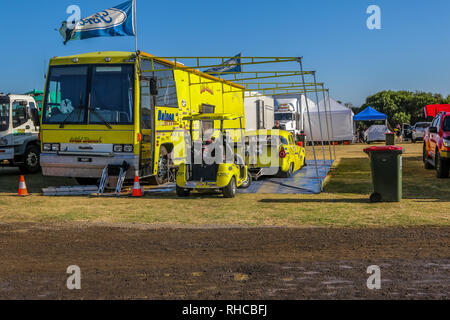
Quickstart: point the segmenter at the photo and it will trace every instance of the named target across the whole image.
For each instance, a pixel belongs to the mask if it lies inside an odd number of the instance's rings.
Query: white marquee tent
[[[336,101],[330,98],[330,106],[327,98],[326,103],[326,114],[325,112],[325,108],[323,99],[319,104],[320,116],[320,123],[319,121],[319,114],[317,105],[310,106],[309,110],[314,141],[328,141],[327,120],[328,118],[328,125],[331,141],[353,141],[354,134],[353,117],[354,115],[352,110],[342,105]],[[309,141],[313,140],[310,137],[309,121],[306,114],[305,122],[305,133]],[[322,130],[322,138],[321,140],[320,125],[321,123]],[[332,130],[330,117],[332,117],[332,122],[333,132]],[[334,132],[334,140],[331,133]]]

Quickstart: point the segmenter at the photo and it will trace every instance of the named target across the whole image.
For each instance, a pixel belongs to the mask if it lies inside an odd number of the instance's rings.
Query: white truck
[[[6,95],[0,94],[0,166],[12,166],[19,167],[22,172],[27,173],[35,173],[40,170],[39,155],[40,155],[39,130],[39,118],[38,105],[33,97],[26,95]]]
[[[274,99],[269,96],[265,96],[260,93],[255,91],[245,92],[244,100],[245,116],[245,129],[246,131],[262,129],[272,129],[274,125]]]
[[[279,121],[280,123],[281,129],[288,131],[294,134],[295,137],[298,137],[305,129],[304,125],[306,120],[306,101],[304,95],[294,94],[287,94],[285,95],[279,95],[275,97],[275,122]],[[315,104],[312,100],[308,99],[308,105],[311,109]]]

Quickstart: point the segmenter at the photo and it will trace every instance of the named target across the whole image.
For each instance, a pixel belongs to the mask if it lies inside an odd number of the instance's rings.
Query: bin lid
[[[371,152],[403,152],[403,147],[397,146],[372,146],[372,147],[364,149],[365,154],[366,153]]]

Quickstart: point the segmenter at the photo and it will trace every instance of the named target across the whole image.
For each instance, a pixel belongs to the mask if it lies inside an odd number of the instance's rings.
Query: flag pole
[[[137,13],[136,6],[136,0],[133,0],[133,12],[134,18],[133,20],[134,24],[135,42],[135,50],[137,53],[138,49],[138,45],[137,28],[137,18],[136,11]]]

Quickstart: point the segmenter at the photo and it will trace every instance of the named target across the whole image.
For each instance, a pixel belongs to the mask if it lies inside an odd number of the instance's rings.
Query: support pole
[[[137,19],[136,0],[133,0],[133,16],[134,14],[133,21],[135,37],[135,52],[139,51],[138,50],[138,40],[137,23]]]
[[[313,135],[312,130],[310,115],[308,102],[307,93],[305,82],[305,79],[303,71],[302,59],[301,57],[297,59],[298,64],[299,62],[301,74],[303,86],[304,88],[304,93],[308,118],[310,131],[311,138],[312,142],[312,146],[314,158],[315,168],[319,190],[319,194],[322,190],[322,184],[320,179],[318,167],[317,162],[316,152],[315,150],[314,139]],[[300,103],[301,101],[301,95],[300,97]]]
[[[333,142],[334,159],[335,161],[336,159],[336,153],[335,146],[334,141],[335,143],[335,138],[333,124],[333,120],[331,112],[330,111],[331,126]],[[331,106],[330,94],[329,89],[327,90],[328,100],[329,106]]]
[[[324,164],[326,164],[326,160],[324,143],[322,125],[321,121],[320,108],[319,104],[318,91],[316,77],[316,73],[314,70],[313,74],[315,91],[316,100],[318,117],[320,133],[321,143],[322,147],[323,159]]]
[[[330,132],[328,116],[327,111],[327,103],[325,93],[325,88],[323,84],[322,85],[322,91],[324,106],[325,110],[325,114],[327,130],[327,135],[329,147],[330,158],[331,162],[333,159],[331,147]],[[331,116],[331,107],[329,104],[329,110]]]

